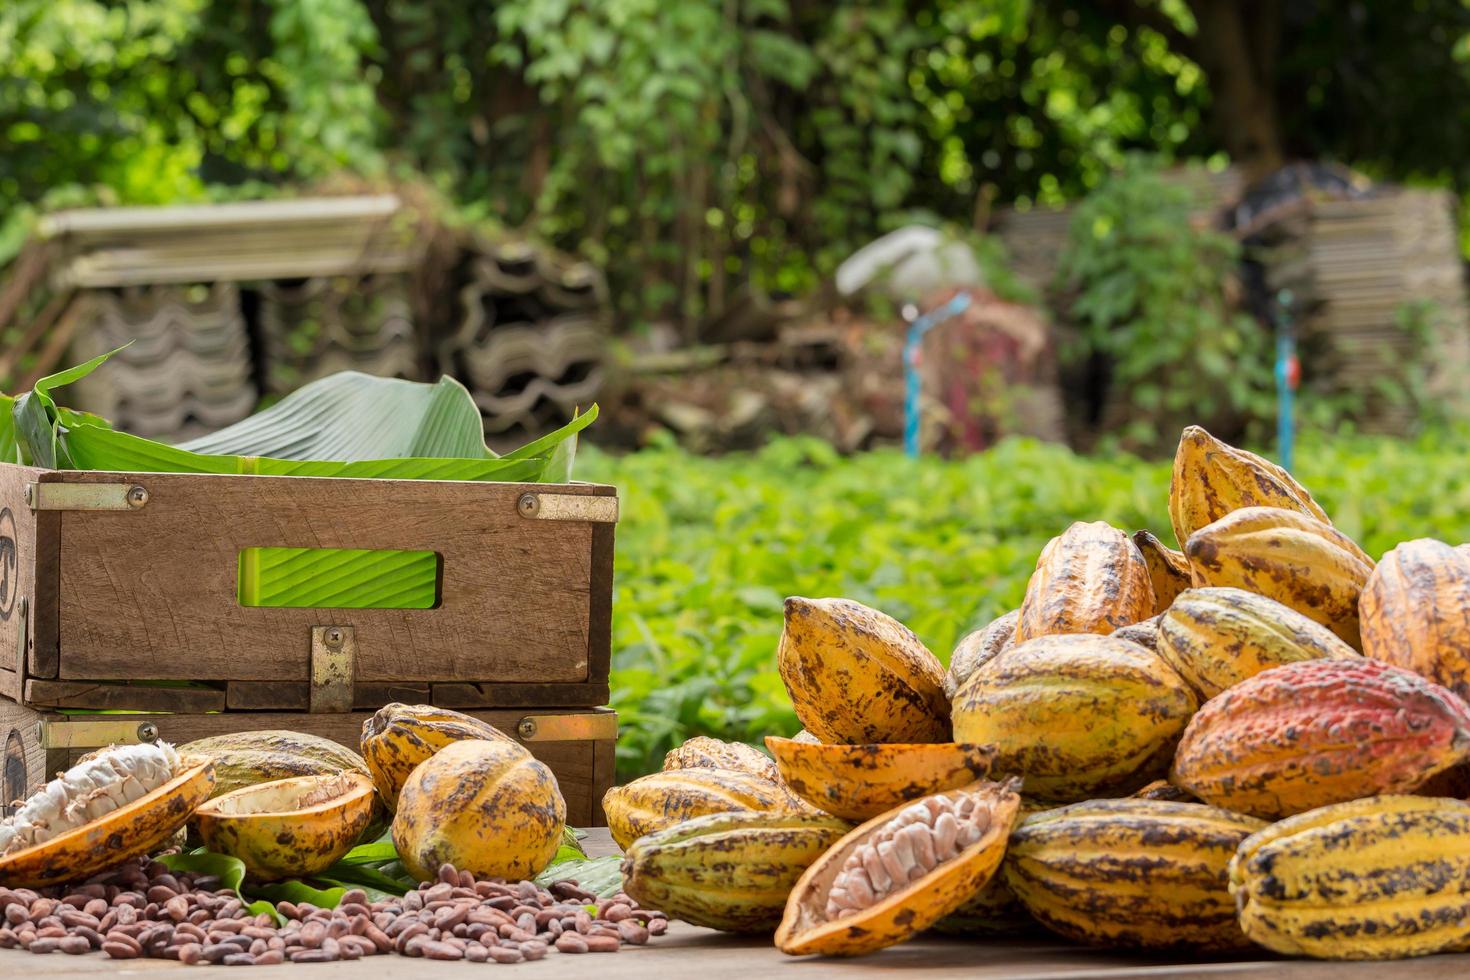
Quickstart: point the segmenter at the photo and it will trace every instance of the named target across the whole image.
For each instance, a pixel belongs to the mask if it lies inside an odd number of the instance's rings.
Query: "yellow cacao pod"
[[[986,626],[963,637],[952,653],[944,684],[945,695],[950,698],[978,667],[1014,643],[1014,634],[1020,611],[1016,609],[1003,615]]]
[[[1154,616],[1141,622],[1120,628],[1109,635],[1114,638],[1136,644],[1152,651],[1157,651],[1159,638],[1160,616]]]
[[[743,771],[777,782],[781,780],[775,761],[747,743],[728,742],[704,736],[697,736],[689,739],[666,754],[662,767],[664,771],[693,768],[708,768]]]
[[[1118,628],[1138,622],[1154,615],[1154,597],[1149,568],[1129,536],[1104,522],[1076,522],[1043,549],[1027,587],[1015,629],[1015,643],[1019,644],[1043,635],[1089,633],[1106,635]]]
[[[796,713],[804,727],[824,743],[940,742],[949,740],[948,700],[943,691],[944,667],[909,629],[881,612],[847,599],[810,599],[795,597],[785,600],[785,623],[778,649],[778,668]]]
[[[1185,544],[1196,586],[1236,587],[1272,598],[1330,629],[1355,650],[1361,650],[1358,601],[1373,568],[1373,561],[1347,536],[1315,518],[1274,507],[1240,508],[1194,533]]]
[[[1461,884],[1470,878],[1470,804],[1454,800],[1413,796],[1378,796],[1323,807],[1278,822],[1244,840],[1230,866],[1230,885],[1244,932],[1252,941],[1279,953],[1327,959],[1360,960],[1396,959],[1462,949],[1470,942],[1470,892]]]
[[[1133,533],[1132,539],[1143,558],[1148,569],[1154,594],[1154,616],[1169,608],[1177,595],[1192,586],[1192,575],[1187,558],[1182,552],[1169,548],[1153,534],[1145,529]]]
[[[916,798],[971,784],[988,774],[994,753],[989,747],[954,743],[847,745],[808,744],[769,735],[765,743],[774,755],[784,783],[796,795],[819,810],[844,819],[856,821],[867,820]]]
[[[745,811],[774,814],[802,813],[806,807],[782,785],[748,772],[698,767],[666,771],[650,774],[609,790],[603,797],[603,808],[612,837],[626,851],[638,838],[673,826],[695,817],[716,813]]]
[[[1362,642],[1364,654],[1414,671],[1443,685],[1464,698],[1470,698],[1470,549],[1456,548],[1430,538],[1404,542],[1386,554],[1368,579],[1360,600]]]
[[[1014,780],[1003,784],[985,782],[923,798],[869,820],[846,835],[806,870],[790,894],[775,940],[776,947],[791,955],[859,956],[893,945],[933,925],[972,898],[991,880],[999,866],[1021,805]]]
[[[1358,658],[1359,654],[1323,625],[1270,598],[1237,588],[1195,588],[1181,594],[1159,621],[1157,652],[1184,678],[1204,701],[1268,668],[1305,660]]]
[[[1236,510],[1254,507],[1272,507],[1298,512],[1330,525],[1330,520],[1305,489],[1283,468],[1257,455],[1217,440],[1201,427],[1191,426],[1184,430],[1175,457],[1169,500],[1170,515],[1177,542],[1184,543],[1196,532]]]
[[[1056,802],[1078,801],[1092,796],[1126,794],[1164,773],[1174,745],[1196,707],[1196,697],[1180,676],[1152,651],[1114,637],[1078,634],[1041,637],[1005,651],[978,670],[956,696],[953,717],[957,740],[996,748],[993,772],[1023,777],[1027,797]]]
[[[562,841],[566,815],[565,803],[552,771],[519,746],[507,741],[466,739],[445,746],[414,769],[403,787],[391,834],[403,865],[419,881],[431,880],[446,862],[479,878],[527,879],[542,871],[551,861]]]
[[[1184,948],[1225,951],[1249,945],[1237,922],[1228,879],[1228,866],[1242,840],[1267,826],[1261,821],[1204,805],[1141,799],[1087,801],[1029,816],[1015,829],[1002,871],[1004,880],[1029,913],[1047,927],[1072,940],[1095,945],[1128,948]]]
[[[790,891],[805,870],[853,827],[850,823],[826,815],[740,812],[702,815],[640,838],[627,849],[623,863],[624,891],[646,907],[658,909],[677,919],[721,931],[747,933],[772,932],[780,922]]]
[[[383,802],[390,812],[395,810],[401,790],[410,775],[418,765],[449,744],[466,739],[501,741],[519,747],[519,743],[487,723],[460,712],[428,705],[411,705],[391,703],[378,711],[363,724],[361,742],[362,753]]]
[[[362,756],[337,742],[320,736],[285,730],[261,730],[226,734],[201,739],[178,746],[181,753],[213,758],[216,778],[213,796],[217,797],[247,786],[302,776],[333,775],[348,771],[370,772]]]
[[[331,866],[352,848],[372,818],[376,794],[371,778],[364,772],[350,770],[340,773],[305,776],[249,785],[208,801],[195,812],[193,820],[206,847],[213,852],[231,855],[241,860],[252,878],[269,881],[290,877],[312,877]]]

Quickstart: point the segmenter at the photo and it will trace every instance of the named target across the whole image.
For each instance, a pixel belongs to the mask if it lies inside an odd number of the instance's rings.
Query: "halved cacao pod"
[[[1205,805],[1141,799],[1087,801],[1029,816],[1014,830],[1001,876],[1030,914],[1053,931],[1080,943],[1127,948],[1184,948],[1225,951],[1249,945],[1237,922],[1229,889],[1228,866],[1240,842],[1267,826],[1261,821]]]
[[[1140,530],[1133,533],[1132,540],[1147,564],[1154,593],[1154,615],[1167,610],[1178,594],[1191,587],[1192,575],[1187,558],[1182,552],[1169,548],[1148,530]]]
[[[607,791],[603,799],[603,807],[613,839],[626,851],[638,838],[706,814],[742,811],[776,814],[800,813],[806,806],[782,785],[744,771],[698,768],[690,768],[653,773]]]
[[[1428,538],[1403,543],[1387,553],[1371,575],[1361,595],[1360,606],[1363,652],[1371,657],[1413,670],[1453,690],[1462,697],[1470,697],[1470,552]]]
[[[1157,615],[1141,622],[1120,628],[1109,635],[1114,638],[1136,644],[1152,651],[1156,651],[1159,639],[1160,616]]]
[[[623,861],[624,891],[646,907],[659,909],[672,917],[700,926],[730,932],[771,932],[779,924],[791,889],[805,870],[852,829],[852,824],[827,815],[732,812],[703,815],[638,839],[627,850]]]
[[[1149,569],[1138,549],[1125,533],[1103,522],[1076,522],[1043,549],[1028,584],[1015,630],[1016,645],[1044,635],[1093,633],[1108,634],[1120,627],[1135,623],[1154,615],[1154,598]]]
[[[1361,650],[1358,600],[1375,564],[1350,538],[1326,524],[1303,514],[1272,507],[1250,507],[1236,510],[1191,535],[1186,546],[1196,585],[1238,587],[1274,599],[1327,627],[1356,650]]]
[[[53,780],[0,825],[0,854],[0,887],[38,887],[80,880],[158,849],[181,829],[195,809],[209,798],[214,782],[212,759],[179,754],[166,743],[144,746],[122,746],[94,755],[94,762],[106,763],[120,753],[130,760],[137,750],[160,750],[165,757],[159,781],[150,779],[134,790],[147,792],[80,825],[55,833],[55,825],[46,828],[51,835],[27,846],[23,820],[43,810],[61,815],[92,805],[91,797],[104,791],[101,778],[112,779],[95,764],[83,772],[84,762]]]
[[[487,723],[463,713],[430,705],[412,705],[390,703],[378,711],[363,724],[361,742],[362,753],[383,802],[390,812],[396,810],[398,797],[409,776],[418,765],[449,744],[466,739],[501,741],[520,747],[520,743]]]
[[[1305,489],[1286,471],[1276,464],[1257,455],[1217,440],[1201,427],[1191,426],[1184,430],[1176,453],[1170,489],[1169,507],[1171,520],[1177,541],[1184,544],[1197,531],[1236,510],[1253,507],[1274,507],[1298,512],[1330,525],[1330,520]]]
[[[764,741],[774,756],[785,785],[799,797],[820,810],[847,820],[860,821],[870,819],[913,799],[972,784],[988,775],[995,752],[987,746],[952,743],[930,743],[851,745],[812,745],[770,735]]]
[[[1204,701],[1262,671],[1283,664],[1316,659],[1355,659],[1360,655],[1325,626],[1268,597],[1236,588],[1219,587],[1194,589],[1181,594],[1160,620],[1157,651],[1191,686]]]
[[[212,799],[196,810],[193,820],[208,850],[241,859],[251,877],[263,881],[312,876],[328,868],[351,849],[371,820],[377,793],[367,773],[351,770],[339,773],[304,776],[249,785]]]
[[[775,938],[776,947],[791,955],[859,956],[901,942],[926,929],[976,895],[994,875],[1002,859],[1020,804],[1015,780],[1003,784],[984,782],[917,800],[872,819],[850,832],[806,870],[792,891]]]
[[[1180,676],[1154,652],[1113,637],[1081,634],[1042,637],[1005,650],[975,673],[956,696],[953,719],[957,740],[996,748],[993,772],[1023,777],[1027,796],[1046,801],[1062,802],[1130,793],[1166,771],[1169,754],[1197,704],[1194,694]]]
[[[693,768],[707,768],[743,771],[777,782],[781,780],[775,761],[747,743],[728,742],[704,736],[695,736],[666,754],[662,767],[664,771]]]
[[[320,736],[285,730],[260,730],[225,734],[196,740],[179,746],[180,753],[210,757],[214,761],[216,778],[214,796],[218,797],[247,786],[301,776],[328,775],[353,770],[371,774],[362,756],[337,742]]]
[[[981,629],[972,632],[963,637],[952,653],[949,667],[944,680],[944,692],[951,699],[958,689],[978,667],[1014,643],[1014,633],[1020,610],[1016,609],[1003,615]]]
[[[1264,671],[1212,699],[1192,718],[1177,749],[1171,779],[1210,804],[1272,820],[1334,803],[1378,794],[1410,792],[1440,771],[1470,759],[1470,708],[1452,692],[1407,670],[1366,658],[1298,662]]]
[[[785,623],[778,650],[778,667],[796,713],[806,729],[825,743],[928,742],[948,741],[950,732],[948,702],[943,690],[944,669],[936,657],[902,624],[878,611],[847,599],[810,599],[795,597],[785,600]]]
[[[529,879],[550,864],[563,838],[567,808],[551,770],[513,742],[470,739],[449,744],[416,767],[404,785],[391,836],[406,871],[422,882],[433,879],[445,862],[481,878]]]
[[[1470,805],[1456,800],[1394,795],[1367,798],[1320,808],[1275,823],[1242,842],[1230,867],[1230,886],[1244,933],[1253,941],[1278,953],[1342,960],[1384,960],[1461,950],[1470,942],[1470,892],[1461,884],[1470,879]]]

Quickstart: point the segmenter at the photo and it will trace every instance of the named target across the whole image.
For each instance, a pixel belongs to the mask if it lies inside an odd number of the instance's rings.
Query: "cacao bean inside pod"
[[[389,811],[395,811],[402,788],[415,768],[445,746],[462,739],[500,741],[518,747],[520,743],[485,722],[463,713],[430,705],[411,705],[392,703],[383,707],[363,724],[361,740],[362,755],[372,775],[382,801]]]
[[[948,701],[943,691],[944,667],[910,630],[887,615],[851,600],[791,598],[785,602],[785,622],[778,649],[778,668],[797,715],[806,729],[824,743],[931,742],[950,740]]]
[[[913,799],[975,783],[989,773],[994,753],[988,746],[952,743],[877,744],[869,745],[813,745],[769,735],[765,743],[774,755],[785,784],[795,794],[819,810],[847,820],[868,820]]]
[[[1046,634],[1106,634],[1154,615],[1154,596],[1148,566],[1132,540],[1123,532],[1103,522],[1076,522],[1043,549],[1028,584],[1013,638],[1017,645]]]
[[[1458,951],[1470,944],[1470,893],[1462,884],[1470,878],[1470,804],[1450,799],[1386,795],[1317,808],[1274,824],[1243,841],[1230,867],[1230,884],[1244,933],[1256,943],[1280,953],[1328,959],[1383,960]]]
[[[1272,598],[1329,628],[1355,650],[1361,650],[1358,602],[1375,564],[1350,538],[1328,525],[1307,515],[1272,507],[1248,507],[1233,512],[1192,534],[1184,548],[1192,566],[1195,585],[1236,587]]]
[[[1187,948],[1224,951],[1249,945],[1237,922],[1229,889],[1228,866],[1242,840],[1267,826],[1261,821],[1205,805],[1144,799],[1090,800],[1028,817],[1015,829],[1002,871],[1003,878],[1026,909],[1040,922],[1067,938],[1089,944],[1125,948]]]
[[[1191,587],[1192,575],[1187,558],[1182,552],[1169,548],[1148,530],[1140,530],[1133,533],[1132,540],[1147,564],[1154,593],[1154,615],[1167,610],[1178,594]]]
[[[1197,531],[1236,510],[1251,507],[1271,507],[1299,512],[1330,525],[1330,520],[1305,489],[1284,469],[1264,458],[1220,441],[1197,425],[1184,429],[1176,454],[1170,488],[1169,509],[1176,540],[1183,544]]]
[[[603,799],[603,807],[612,837],[625,851],[639,837],[669,828],[692,818],[709,814],[736,811],[789,814],[806,812],[808,806],[782,784],[742,771],[698,767],[652,773],[607,791]]]
[[[896,944],[927,928],[974,897],[993,876],[1000,863],[1020,806],[1016,780],[1002,784],[987,782],[922,798],[879,816],[853,830],[813,863],[793,888],[775,938],[777,947],[790,955],[861,955]]]
[[[696,925],[728,932],[771,932],[779,924],[790,892],[804,870],[852,829],[850,823],[826,815],[734,812],[703,815],[637,839],[627,850],[623,861],[624,891],[641,904]]]
[[[1080,634],[1041,637],[1006,650],[979,669],[956,695],[953,719],[959,741],[995,747],[994,773],[1023,777],[1027,797],[1067,803],[1101,795],[1124,795],[1165,773],[1173,748],[1198,702],[1185,681],[1154,652],[1111,636]]]
[[[1266,669],[1288,663],[1317,659],[1356,659],[1359,654],[1326,627],[1275,600],[1240,588],[1195,588],[1181,594],[1159,621],[1157,652],[1206,700]]]
[[[978,667],[1014,643],[1014,633],[1020,610],[1016,609],[1003,615],[981,629],[972,632],[963,637],[952,653],[948,670],[945,677],[944,690],[947,697],[952,698],[958,689]]]
[[[1456,548],[1429,538],[1402,543],[1385,555],[1368,580],[1360,600],[1361,628],[1364,654],[1412,670],[1447,686],[1463,698],[1470,697],[1470,549]]]
[[[1172,780],[1212,805],[1267,818],[1278,818],[1334,803],[1382,793],[1407,793],[1434,775],[1470,758],[1470,708],[1452,692],[1414,673],[1366,658],[1306,661],[1269,669],[1231,688],[1205,704],[1189,723],[1175,755]]]

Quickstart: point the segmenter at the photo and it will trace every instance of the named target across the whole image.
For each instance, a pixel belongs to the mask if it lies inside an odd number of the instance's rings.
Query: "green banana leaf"
[[[610,897],[622,889],[623,881],[620,856],[612,855],[596,858],[563,858],[559,852],[558,858],[535,878],[536,883],[544,887],[558,881],[569,880],[577,882],[578,886],[600,898]]]
[[[233,856],[210,852],[202,847],[190,852],[164,855],[156,859],[174,871],[183,871],[219,877],[223,887],[232,890],[246,903],[246,907],[252,915],[268,914],[275,920],[277,925],[283,925],[285,920],[275,909],[273,901],[267,900],[249,901],[242,890],[247,869],[243,862]]]

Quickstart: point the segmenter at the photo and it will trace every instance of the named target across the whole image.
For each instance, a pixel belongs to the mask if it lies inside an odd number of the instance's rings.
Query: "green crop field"
[[[756,453],[709,459],[662,447],[619,457],[588,450],[579,461],[578,478],[618,484],[624,506],[618,537],[614,623],[613,702],[621,714],[620,779],[658,768],[664,751],[695,733],[757,742],[766,733],[790,734],[799,727],[774,668],[785,595],[847,596],[880,608],[908,624],[945,661],[958,637],[1019,603],[1034,560],[1045,542],[1075,520],[1105,520],[1127,530],[1147,527],[1172,544],[1167,517],[1168,462],[1080,457],[1062,448],[1015,440],[969,459],[910,461],[894,450],[843,458],[818,441],[784,439]],[[1371,438],[1309,440],[1298,449],[1297,474],[1340,526],[1376,557],[1406,538],[1432,536],[1455,543],[1470,540],[1470,431],[1439,431],[1413,442]]]

